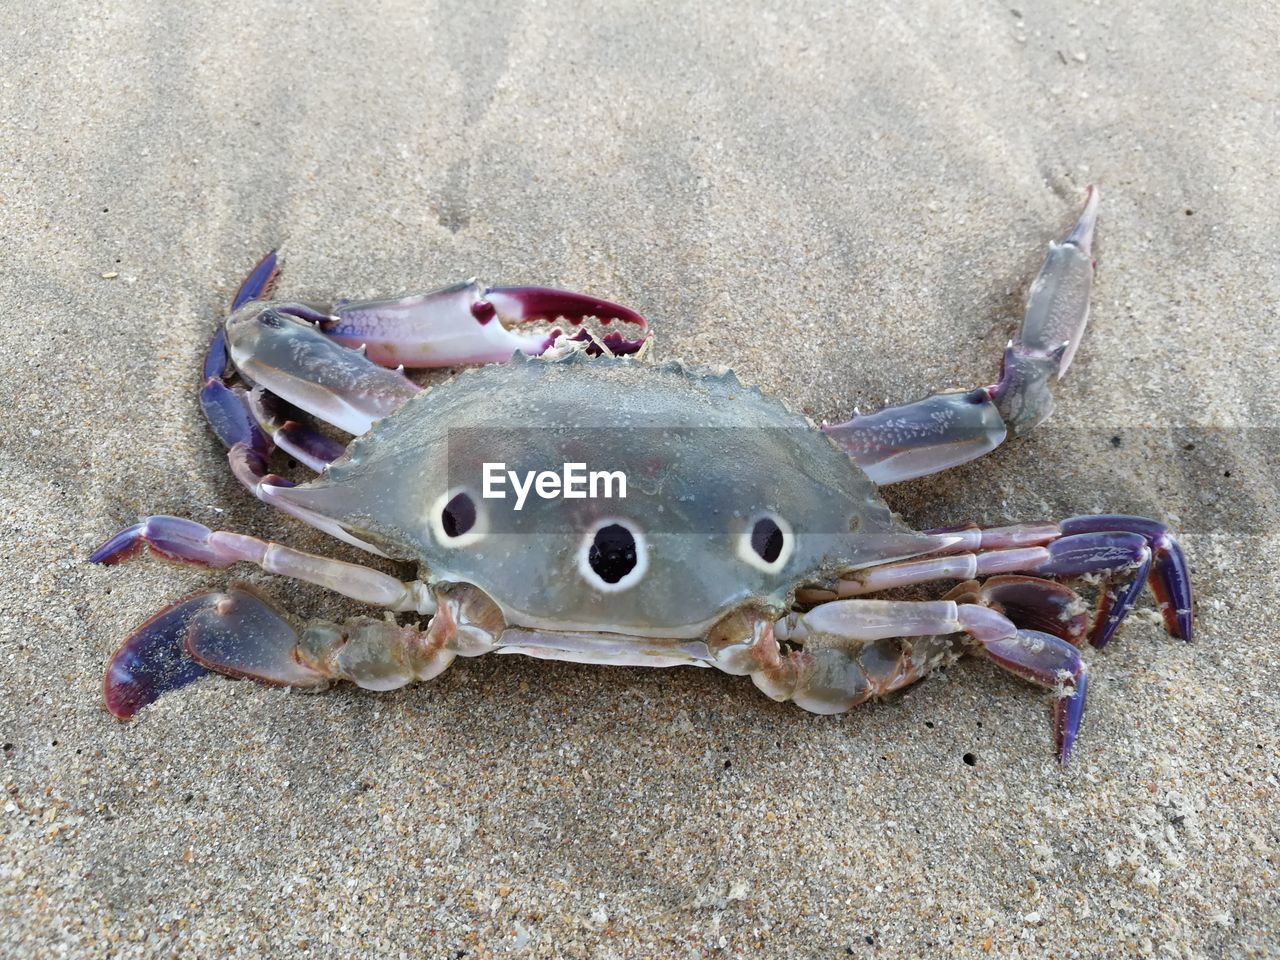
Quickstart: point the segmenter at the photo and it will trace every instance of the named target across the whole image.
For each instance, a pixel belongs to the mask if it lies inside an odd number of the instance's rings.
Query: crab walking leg
[[[380,557],[389,556],[383,550],[346,529],[341,523],[315,511],[289,501],[280,495],[280,491],[296,486],[292,481],[267,471],[266,459],[245,444],[239,442],[228,451],[228,460],[233,474],[255,498],[316,528],[336,538]]]
[[[422,581],[404,582],[393,576],[359,565],[307,553],[276,543],[228,531],[214,531],[196,522],[176,517],[159,515],[149,517],[111,537],[90,556],[91,562],[113,566],[136,556],[146,549],[166,560],[219,569],[243,562],[254,563],[267,572],[316,584],[361,602],[399,612],[410,611],[425,614],[433,612],[436,601]]]
[[[1098,192],[1090,186],[1083,214],[1075,226],[1060,243],[1051,243],[1049,253],[1029,293],[1025,316],[1019,333],[1006,347],[1000,380],[996,384],[966,392],[946,392],[870,414],[857,414],[848,421],[822,428],[875,483],[883,485],[934,473],[969,461],[996,449],[1007,437],[1024,434],[1048,417],[1054,407],[1050,386],[1067,372],[1087,324],[1094,265],[1091,246],[1097,216]]]
[[[1055,636],[1032,629],[1021,629],[999,612],[982,605],[944,601],[913,602],[907,601],[846,600],[824,604],[805,614],[792,614],[757,636],[750,652],[752,682],[774,700],[789,700],[814,713],[841,713],[868,699],[908,685],[954,655],[948,634],[967,633],[993,662],[1027,680],[1060,693],[1055,716],[1055,734],[1060,760],[1066,763],[1083,713],[1087,671],[1075,646]]]
[[[319,473],[345,452],[345,446],[284,415],[283,401],[259,387],[249,391],[228,382],[227,368],[230,362],[226,352],[224,331],[220,329],[211,343],[204,367],[205,381],[200,393],[201,406],[215,434],[229,448],[242,445],[264,460],[278,447]]]
[[[1087,642],[1091,618],[1082,597],[1063,583],[1043,578],[1019,575],[997,575],[980,581],[969,581],[959,584],[941,599],[961,603],[977,603],[997,610],[1017,626],[1051,634],[1079,648]]]
[[[804,603],[857,596],[942,579],[968,580],[1006,573],[1025,573],[1064,578],[1101,574],[1104,580],[1090,642],[1101,649],[1110,640],[1147,583],[1158,600],[1168,634],[1190,642],[1192,635],[1192,598],[1188,566],[1179,544],[1162,524],[1145,518],[1122,515],[1085,515],[1054,523],[1036,523],[986,529],[973,526],[927,533],[952,537],[950,545],[928,557],[853,571],[831,584],[829,590],[800,590],[797,597]]]
[[[259,387],[248,393],[245,399],[259,427],[277,447],[316,472],[323,472],[333,461],[345,454],[346,446],[324,435],[291,417],[286,404],[282,399]]]
[[[228,352],[225,326],[220,325],[209,344],[202,366],[202,386],[199,397],[202,409],[216,435],[229,448],[238,443],[244,443],[264,457],[270,454],[272,447],[270,440],[257,425],[247,403],[244,390],[235,388],[228,382],[231,371],[231,359]],[[245,304],[268,295],[279,277],[275,251],[269,251],[243,280],[232,302],[233,312]]]
[[[607,324],[615,320],[635,328],[636,339],[611,331],[602,341],[613,354],[635,353],[643,343],[648,321],[631,309],[609,301],[574,292],[538,287],[487,288],[473,280],[431,292],[398,298],[340,303],[333,308],[333,316],[321,321],[320,328],[341,345],[366,349],[369,360],[387,367],[443,367],[508,361],[515,351],[534,356],[543,354],[561,334],[557,329],[545,334],[518,334],[507,325],[561,320],[577,325],[592,316]]]

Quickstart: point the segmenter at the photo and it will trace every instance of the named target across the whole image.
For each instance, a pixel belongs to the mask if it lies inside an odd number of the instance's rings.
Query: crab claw
[[[553,321],[561,318],[573,325],[578,325],[591,316],[597,318],[606,325],[615,319],[638,327],[641,333],[647,328],[647,321],[634,310],[606,300],[574,292],[542,287],[502,287],[489,289],[484,296],[493,306],[500,318],[513,322]]]
[[[506,361],[516,352],[537,356],[547,351],[558,334],[519,334],[509,327],[519,324],[562,319],[575,326],[594,316],[604,325],[616,320],[636,326],[640,335],[638,342],[619,337],[609,347],[614,353],[633,353],[643,341],[648,322],[632,309],[604,300],[573,292],[537,287],[488,288],[472,281],[424,294],[394,299],[342,303],[333,308],[334,315],[320,326],[335,341],[350,347],[364,347],[370,360],[384,366],[441,367]]]
[[[241,375],[301,409],[353,434],[363,434],[375,420],[384,418],[421,391],[418,386],[398,372],[380,367],[358,352],[346,349],[321,331],[334,322],[332,317],[304,303],[248,303],[229,317],[225,325],[229,351]]]
[[[1066,374],[1088,323],[1088,305],[1094,271],[1092,242],[1096,226],[1100,192],[1092,185],[1087,188],[1086,202],[1078,222],[1060,243],[1052,243],[1046,261],[1031,287],[1023,324],[1013,347],[1018,354],[1055,354],[1057,377]]]

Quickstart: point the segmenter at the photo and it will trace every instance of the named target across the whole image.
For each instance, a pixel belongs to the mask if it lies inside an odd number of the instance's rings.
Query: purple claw
[[[1088,673],[1087,666],[1082,664],[1079,672],[1075,679],[1074,689],[1066,696],[1059,699],[1055,707],[1054,725],[1055,729],[1055,738],[1060,764],[1065,765],[1069,758],[1077,736],[1085,707],[1088,683]]]
[[[103,687],[105,706],[117,719],[126,720],[165,693],[181,688],[208,674],[208,669],[195,662],[185,650],[185,637],[190,620],[195,614],[216,603],[223,593],[203,592],[189,597],[161,611],[141,625],[130,635],[113,655],[108,665]]]
[[[1051,558],[1034,570],[1036,574],[1054,576],[1075,576],[1092,573],[1115,571],[1140,564],[1150,557],[1146,539],[1137,533],[1117,531],[1100,532],[1063,536],[1047,546]]]
[[[276,250],[271,250],[265,255],[243,280],[232,301],[232,311],[246,303],[255,300],[264,299],[269,295],[279,275]]]
[[[144,546],[162,557],[173,561],[217,568],[229,566],[241,559],[212,544],[209,538],[213,531],[198,523],[178,517],[160,515],[149,517],[111,537],[91,555],[90,561],[106,565],[114,565],[136,556]]]
[[[242,395],[228,386],[225,381],[230,363],[225,327],[221,325],[212,338],[204,359],[202,369],[203,386],[200,393],[201,407],[216,435],[229,448],[238,443],[245,443],[263,456],[268,456],[272,448],[270,442],[258,427],[245,405]],[[268,296],[278,277],[277,253],[273,250],[265,255],[243,280],[232,301],[233,312],[245,303]]]

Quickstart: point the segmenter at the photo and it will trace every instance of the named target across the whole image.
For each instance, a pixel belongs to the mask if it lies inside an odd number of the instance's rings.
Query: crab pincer
[[[542,355],[555,342],[561,331],[523,334],[514,330],[515,325],[563,320],[576,327],[592,316],[605,325],[615,321],[635,328],[635,339],[611,331],[605,342],[614,355],[635,353],[642,344],[648,323],[634,310],[602,299],[575,292],[542,287],[506,287],[488,288],[473,280],[428,293],[398,298],[344,303],[333,307],[333,316],[321,323],[321,329],[337,342],[355,348],[363,347],[370,360],[384,366],[439,367],[507,361],[515,351],[532,356]]]
[[[888,484],[930,474],[973,460],[994,450],[1010,436],[1021,436],[1047,418],[1053,410],[1052,385],[1067,371],[1086,328],[1094,270],[1091,247],[1097,220],[1099,192],[1091,185],[1080,219],[1060,242],[1053,242],[1028,295],[1023,323],[1004,351],[999,381],[992,385],[966,391],[941,392],[911,403],[887,407],[869,414],[857,413],[847,421],[822,428],[877,484]]]

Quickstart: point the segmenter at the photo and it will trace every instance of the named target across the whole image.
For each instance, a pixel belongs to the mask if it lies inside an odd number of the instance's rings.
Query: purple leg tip
[[[209,346],[206,352],[202,370],[202,377],[204,381],[223,378],[227,371],[230,361],[225,332],[225,327],[219,326],[218,330],[211,339]]]
[[[1193,621],[1193,603],[1189,569],[1179,543],[1166,535],[1156,546],[1152,586],[1159,602],[1167,631],[1172,635],[1187,642],[1192,641]]]
[[[1071,694],[1059,700],[1055,707],[1055,736],[1058,755],[1060,763],[1065,766],[1069,758],[1077,736],[1085,707],[1088,683],[1088,668],[1082,664]]]
[[[200,403],[208,421],[217,436],[228,449],[242,442],[264,458],[270,455],[272,444],[257,424],[241,394],[227,386],[222,380],[215,377],[208,380],[200,392]]]
[[[143,535],[146,523],[139,523],[118,532],[101,545],[89,557],[91,563],[107,565],[113,565],[131,558],[141,550],[144,542]]]
[[[1138,598],[1148,578],[1152,561],[1151,555],[1148,553],[1126,583],[1116,582],[1105,583],[1090,641],[1095,648],[1101,649],[1107,644]]]
[[[91,554],[90,562],[113,565],[136,556],[145,546],[163,558],[179,562],[215,567],[226,567],[237,559],[211,546],[209,542],[211,529],[193,521],[176,517],[159,515],[145,518],[143,521],[117,533]]]
[[[278,265],[276,251],[272,250],[265,255],[243,280],[232,301],[232,310],[234,311],[247,302],[264,298],[269,294],[278,276]]]

